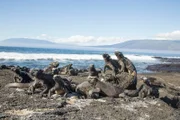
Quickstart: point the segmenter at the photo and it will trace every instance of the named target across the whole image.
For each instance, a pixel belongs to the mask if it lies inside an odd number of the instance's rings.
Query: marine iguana
[[[40,93],[42,95],[48,93],[48,97],[50,97],[52,92],[54,92],[54,91],[59,94],[62,94],[59,92],[66,93],[73,92],[73,87],[72,89],[70,81],[65,78],[62,78],[58,75],[47,74],[42,71],[44,70],[40,70],[36,71],[35,69],[35,71],[31,73],[34,75],[34,82],[28,83],[10,83],[5,86],[5,87],[12,88],[29,88],[32,93],[34,93],[35,89],[38,88],[40,87],[38,86],[44,86],[44,90]]]
[[[72,89],[70,81],[66,80],[68,79],[63,78],[62,79],[60,75],[54,75],[53,78],[54,82],[55,80],[55,85],[50,89],[48,93],[48,97],[50,97],[53,92],[56,92],[56,94],[61,94],[61,95],[65,93],[67,93],[65,94],[73,92],[73,89]]]
[[[149,80],[149,79],[145,77],[141,77],[141,80],[143,80],[143,87],[141,91],[139,93],[139,97],[143,98],[149,96],[155,96],[157,99],[159,96],[159,92],[158,87],[160,87],[160,83],[159,85],[160,82],[153,82]]]
[[[94,64],[90,64],[88,69],[89,75],[88,77],[99,77],[98,73],[95,68]]]
[[[40,93],[42,95],[48,93],[51,88],[54,87],[55,83],[55,81],[53,79],[53,75],[51,74],[44,73],[44,71],[40,69],[41,70],[35,71],[34,76],[35,74],[34,78],[35,76],[35,81],[33,83],[30,87],[30,89],[32,92],[33,94],[37,85],[37,83],[38,85],[40,81],[43,85],[44,86],[44,90]]]
[[[53,69],[53,68],[57,68],[59,66],[59,62],[57,61],[53,61],[55,62],[51,62],[48,66],[48,68],[47,66],[44,70],[45,73],[51,74]]]
[[[103,56],[105,63],[103,72],[105,73],[106,72],[106,68],[110,69],[111,70],[112,70],[114,75],[118,74],[119,70],[120,70],[121,66],[119,65],[117,60],[111,59],[112,58],[108,55],[110,54],[104,54],[101,56]]]
[[[130,88],[135,90],[136,89],[137,81],[137,71],[135,66],[131,60],[130,60],[126,57],[124,57],[123,53],[118,51],[115,51],[114,53],[116,56],[118,60],[118,64],[122,67],[121,68],[119,72],[121,73],[122,72],[127,72],[134,77],[133,79],[133,83],[130,87]]]
[[[12,70],[15,74],[14,75],[14,82],[25,83],[29,83],[33,81],[32,76],[30,76],[27,72],[23,71],[22,71],[18,68],[12,68]]]
[[[103,82],[99,80],[96,78],[92,79],[90,79],[89,82],[91,84],[95,87],[93,88],[99,88],[101,92],[102,92],[109,97],[119,97],[119,93],[120,94],[124,92],[124,89],[120,87],[113,86],[113,85],[107,82]]]
[[[78,70],[72,67],[73,64],[70,64],[66,65],[61,68],[59,68],[59,70],[60,74],[71,75],[77,75],[78,74]]]
[[[92,85],[93,84],[91,84],[87,81],[85,81],[77,85],[75,91],[83,96],[85,97],[83,98],[89,98],[90,97],[89,92],[90,90],[94,89]]]

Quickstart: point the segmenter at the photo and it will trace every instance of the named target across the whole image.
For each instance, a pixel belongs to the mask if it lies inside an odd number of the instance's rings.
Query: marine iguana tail
[[[120,87],[113,86],[112,84],[105,82],[100,81],[96,78],[93,79],[88,81],[96,88],[99,88],[104,94],[110,97],[119,97],[119,93],[120,94],[124,92],[124,89]]]
[[[31,83],[10,83],[5,86],[7,88],[28,88],[33,84]]]
[[[143,89],[144,85],[143,83],[137,90],[126,90],[125,89],[124,94],[130,97],[137,97],[138,96],[140,91]]]

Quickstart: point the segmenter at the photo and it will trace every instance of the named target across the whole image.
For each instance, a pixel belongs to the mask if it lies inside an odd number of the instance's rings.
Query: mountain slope
[[[11,46],[15,45],[16,46],[23,46],[38,45],[52,45],[56,44],[45,40],[30,39],[28,38],[10,38],[12,39],[7,39],[0,42],[2,45],[6,45]]]
[[[71,44],[64,44],[60,43],[62,44],[55,43],[45,40],[32,39],[26,38],[10,38],[12,39],[8,39],[1,41],[0,42],[0,46],[4,46],[17,47],[26,47],[41,48],[53,48],[68,49],[73,49],[86,50],[84,49],[89,50],[94,50],[94,48],[89,47],[85,47]],[[99,48],[95,49],[96,50],[99,50],[97,49]]]
[[[95,46],[97,48],[94,50],[100,49],[104,49],[102,50],[109,49],[133,49],[156,50],[171,50],[180,51],[180,40],[130,40],[125,42],[111,45]],[[74,45],[64,44],[59,44],[44,40],[33,39],[23,38],[10,38],[12,39],[7,39],[3,41],[0,41],[0,46],[7,46],[24,47],[32,47],[49,48],[55,48],[72,49],[94,49],[94,47],[90,46],[88,47],[87,45],[86,47]]]
[[[128,41],[121,43],[110,45],[100,46],[98,47],[103,47],[107,48],[105,47],[116,48],[131,49],[139,49],[154,50],[180,50],[180,40],[131,40],[129,41]]]
[[[66,44],[59,44],[55,43],[45,40],[34,39],[24,38],[10,38],[12,39],[8,39],[1,41],[0,42],[0,46],[6,46],[21,47],[28,47],[43,48],[61,48],[74,47],[72,46],[76,47],[74,45]]]

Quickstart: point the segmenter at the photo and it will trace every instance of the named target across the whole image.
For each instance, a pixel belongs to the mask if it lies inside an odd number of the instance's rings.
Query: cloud
[[[50,41],[51,39],[55,39],[55,37],[52,37],[46,34],[42,34],[40,35],[35,37],[31,37],[31,38],[38,39],[46,40]]]
[[[126,40],[120,37],[102,37],[86,36],[78,35],[72,36],[65,38],[63,38],[53,37],[46,34],[42,34],[40,35],[32,38],[39,39],[41,39],[46,40],[57,43],[75,44],[80,45],[88,46],[101,45],[108,45],[122,42],[126,41]]]
[[[156,39],[170,40],[180,40],[180,30],[176,30],[176,31],[164,33],[161,33],[156,35]]]
[[[64,38],[60,37],[51,36],[47,34],[44,33],[40,35],[35,37],[30,37],[28,38],[33,38],[42,40],[46,40],[57,43],[74,44],[78,45],[87,46],[105,45],[109,45],[123,42],[130,40],[134,40],[131,38],[127,39],[126,37],[126,39],[122,37],[106,37],[98,36],[100,37],[90,36],[76,35]],[[142,40],[144,39],[148,39],[165,40],[180,40],[180,30],[176,30],[176,31],[164,33],[160,33],[151,38],[141,38]],[[137,41],[137,38],[133,38],[136,39]],[[139,39],[140,41],[140,38]]]

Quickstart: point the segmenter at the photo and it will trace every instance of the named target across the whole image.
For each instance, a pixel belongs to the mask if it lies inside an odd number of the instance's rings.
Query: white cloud
[[[41,36],[46,37],[48,35],[46,34],[41,34]]]
[[[176,30],[176,31],[164,33],[161,33],[156,35],[156,39],[170,40],[180,40],[180,30]]]
[[[55,39],[55,38],[50,36],[46,34],[42,34],[40,35],[35,37],[31,37],[37,39],[48,40]]]
[[[101,37],[103,36],[98,37],[92,36],[88,36],[76,35],[65,38],[57,37],[50,36],[46,34],[42,34],[40,35],[32,38],[46,40],[57,43],[61,43],[72,44],[88,46],[103,45],[109,45],[123,42],[129,40],[134,40],[132,39],[125,39],[121,37]],[[160,33],[156,35],[155,36],[155,37],[151,39],[162,40],[180,40],[180,30],[176,30],[176,31],[164,33]],[[150,39],[152,38],[148,38],[146,39]],[[136,38],[135,38],[133,39],[138,39]]]
[[[102,37],[86,36],[78,35],[67,37],[68,38],[63,38],[53,37],[46,34],[42,34],[36,37],[33,38],[47,40],[52,42],[59,43],[75,44],[80,45],[90,46],[93,45],[108,45],[118,43],[123,42],[126,40],[120,37]]]

